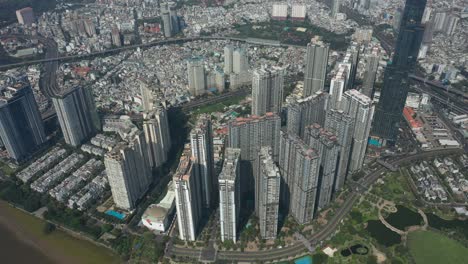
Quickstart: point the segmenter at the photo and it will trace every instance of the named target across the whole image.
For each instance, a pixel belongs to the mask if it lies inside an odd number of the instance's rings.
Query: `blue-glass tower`
[[[407,0],[404,9],[394,55],[392,60],[387,67],[384,76],[384,84],[381,93],[380,100],[377,106],[373,126],[373,130],[372,134],[386,141],[390,144],[395,143],[398,137],[399,125],[407,96],[409,87],[409,73],[413,71],[415,67],[419,50],[422,40],[424,32],[424,27],[421,23],[422,18],[426,4],[426,0]]]

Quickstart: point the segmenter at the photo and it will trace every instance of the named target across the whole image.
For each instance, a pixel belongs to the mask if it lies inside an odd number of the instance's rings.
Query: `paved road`
[[[229,40],[243,42],[251,42],[251,40],[242,38],[226,37],[219,37],[199,36],[201,37],[179,38],[173,38],[162,40],[155,41],[143,44],[130,45],[118,48],[110,49],[103,51],[86,54],[65,56],[59,56],[57,53],[56,56],[47,56],[43,59],[35,60],[11,64],[0,65],[0,70],[7,70],[7,69],[25,66],[55,61],[70,61],[86,59],[99,56],[115,54],[127,50],[156,46],[179,43],[196,41],[199,40]],[[273,44],[266,41],[264,42],[258,41],[254,43],[256,44],[263,45],[278,46],[277,44]],[[289,47],[293,46],[297,47],[297,45],[281,44],[279,46]]]
[[[337,211],[330,221],[318,232],[312,235],[309,239],[312,246],[321,246],[321,243],[332,235],[337,229],[340,223],[352,209],[354,205],[365,192],[387,169],[385,168],[380,168],[364,176],[359,182],[355,183],[351,182],[352,192],[349,196]],[[218,259],[224,260],[241,261],[270,261],[289,258],[304,253],[306,250],[302,242],[298,241],[292,245],[282,248],[277,248],[255,252],[221,251],[218,252]],[[452,154],[464,153],[461,149],[446,149],[414,154],[396,158],[387,162],[394,166],[398,166],[404,163],[426,158],[438,156],[444,156]],[[173,247],[171,250],[171,255],[175,255],[181,257],[187,257],[195,259],[199,259],[201,253],[201,249],[193,249]]]

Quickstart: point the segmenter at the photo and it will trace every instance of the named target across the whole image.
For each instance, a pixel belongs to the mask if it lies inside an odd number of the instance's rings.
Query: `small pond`
[[[357,244],[345,249],[340,252],[342,256],[347,257],[351,255],[352,254],[363,255],[367,255],[369,251],[368,247],[360,244]]]
[[[379,220],[371,220],[367,222],[367,230],[373,238],[375,238],[381,245],[389,247],[393,245],[399,244],[401,242],[401,238],[400,235],[394,232],[388,228]]]
[[[385,218],[388,223],[396,228],[404,231],[406,227],[417,225],[421,224],[423,220],[420,214],[408,208],[401,205],[397,205],[396,208],[397,208],[397,212],[391,214],[386,218]]]

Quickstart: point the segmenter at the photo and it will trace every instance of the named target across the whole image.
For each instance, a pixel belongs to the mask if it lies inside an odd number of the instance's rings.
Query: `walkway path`
[[[382,215],[380,209],[379,211],[379,219],[386,227],[402,236],[405,235],[405,232],[401,230],[396,228],[387,222],[383,216]]]

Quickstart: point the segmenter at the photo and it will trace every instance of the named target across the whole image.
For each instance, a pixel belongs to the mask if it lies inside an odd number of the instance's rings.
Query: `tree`
[[[318,264],[327,263],[328,261],[328,256],[322,253],[318,253],[313,256],[313,262],[314,264]]]
[[[56,227],[55,225],[49,222],[46,222],[44,225],[43,229],[43,233],[47,235],[50,234],[54,231],[55,231]]]

